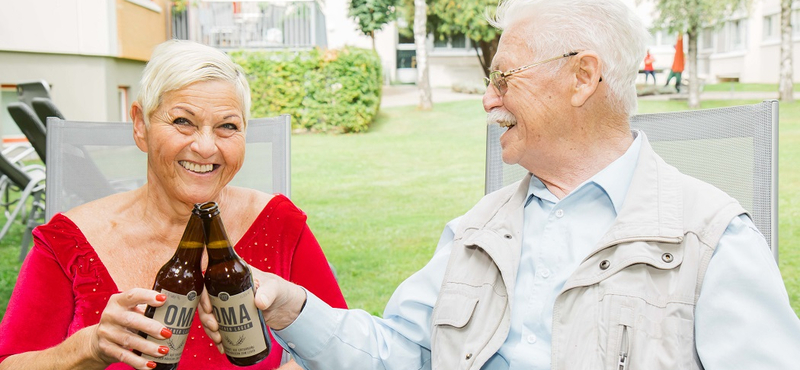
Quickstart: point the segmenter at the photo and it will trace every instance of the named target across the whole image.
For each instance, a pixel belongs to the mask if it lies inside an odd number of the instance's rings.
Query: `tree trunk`
[[[427,34],[427,5],[425,0],[414,0],[415,11],[414,14],[414,35],[416,51],[417,85],[419,90],[420,100],[418,107],[421,110],[431,110],[433,105],[432,102],[432,96],[428,71],[427,48],[426,42]]]
[[[688,70],[689,87],[688,106],[691,109],[700,109],[700,101],[699,97],[700,93],[700,83],[698,73],[698,41],[699,27],[693,24],[688,31],[687,29],[688,45],[688,68],[685,69]]]
[[[791,10],[792,0],[781,0],[781,38],[780,61],[780,74],[779,99],[784,102],[790,103],[794,101],[793,95],[792,46],[792,29],[791,18],[792,8]]]
[[[491,63],[493,58],[496,53],[499,42],[499,34],[494,40],[488,41],[481,41],[477,42],[476,50],[476,54],[483,69],[486,78],[488,78],[490,73],[491,73],[490,69]],[[481,53],[478,53],[478,48],[480,48]]]
[[[374,31],[370,31],[370,35],[372,43],[372,48],[374,52],[376,50],[375,37],[375,31],[373,30]]]

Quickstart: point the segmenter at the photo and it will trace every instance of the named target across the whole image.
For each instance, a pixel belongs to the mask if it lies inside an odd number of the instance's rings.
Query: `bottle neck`
[[[235,257],[235,253],[228,237],[220,215],[218,213],[202,220],[203,221],[206,238],[206,246],[210,261],[217,260],[223,260],[230,259]]]
[[[190,217],[183,235],[180,241],[173,258],[189,264],[200,266],[205,244],[205,238],[203,222],[198,215],[193,213]]]

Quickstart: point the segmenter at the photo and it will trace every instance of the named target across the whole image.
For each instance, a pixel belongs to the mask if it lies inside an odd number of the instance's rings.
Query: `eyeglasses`
[[[506,79],[512,75],[542,64],[564,58],[570,57],[578,54],[578,51],[573,51],[559,56],[540,61],[532,64],[517,68],[504,72],[496,70],[491,72],[488,78],[484,78],[487,88],[490,83],[495,87],[500,96],[504,96],[508,89],[508,87]]]

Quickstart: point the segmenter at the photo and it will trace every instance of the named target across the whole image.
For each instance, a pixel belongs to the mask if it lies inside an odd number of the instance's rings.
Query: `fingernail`
[[[158,351],[159,353],[164,354],[168,354],[169,350],[170,349],[166,346],[159,346]]]
[[[167,297],[166,294],[159,294],[155,296],[156,300],[162,302],[166,301]]]
[[[219,354],[224,354],[224,349],[222,345],[220,344],[217,345],[218,351],[221,353]]]
[[[164,338],[170,338],[172,335],[172,331],[167,328],[165,327],[164,329],[163,327],[160,333]]]
[[[157,365],[154,361],[150,361],[145,365],[149,368],[154,369]]]

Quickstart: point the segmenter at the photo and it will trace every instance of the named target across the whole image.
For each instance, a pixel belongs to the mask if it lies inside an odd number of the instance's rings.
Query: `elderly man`
[[[311,294],[268,274],[256,272],[261,283],[256,300],[266,320],[300,365],[312,369],[784,369],[800,367],[800,321],[792,310],[778,270],[765,241],[737,201],[709,185],[679,173],[654,154],[644,133],[630,131],[628,118],[636,109],[635,81],[648,36],[639,19],[619,0],[508,0],[498,7],[495,25],[504,30],[483,101],[490,121],[509,128],[501,137],[504,162],[522,165],[532,173],[519,182],[487,196],[465,215],[449,223],[430,262],[398,287],[380,319],[360,310],[333,310]]]

